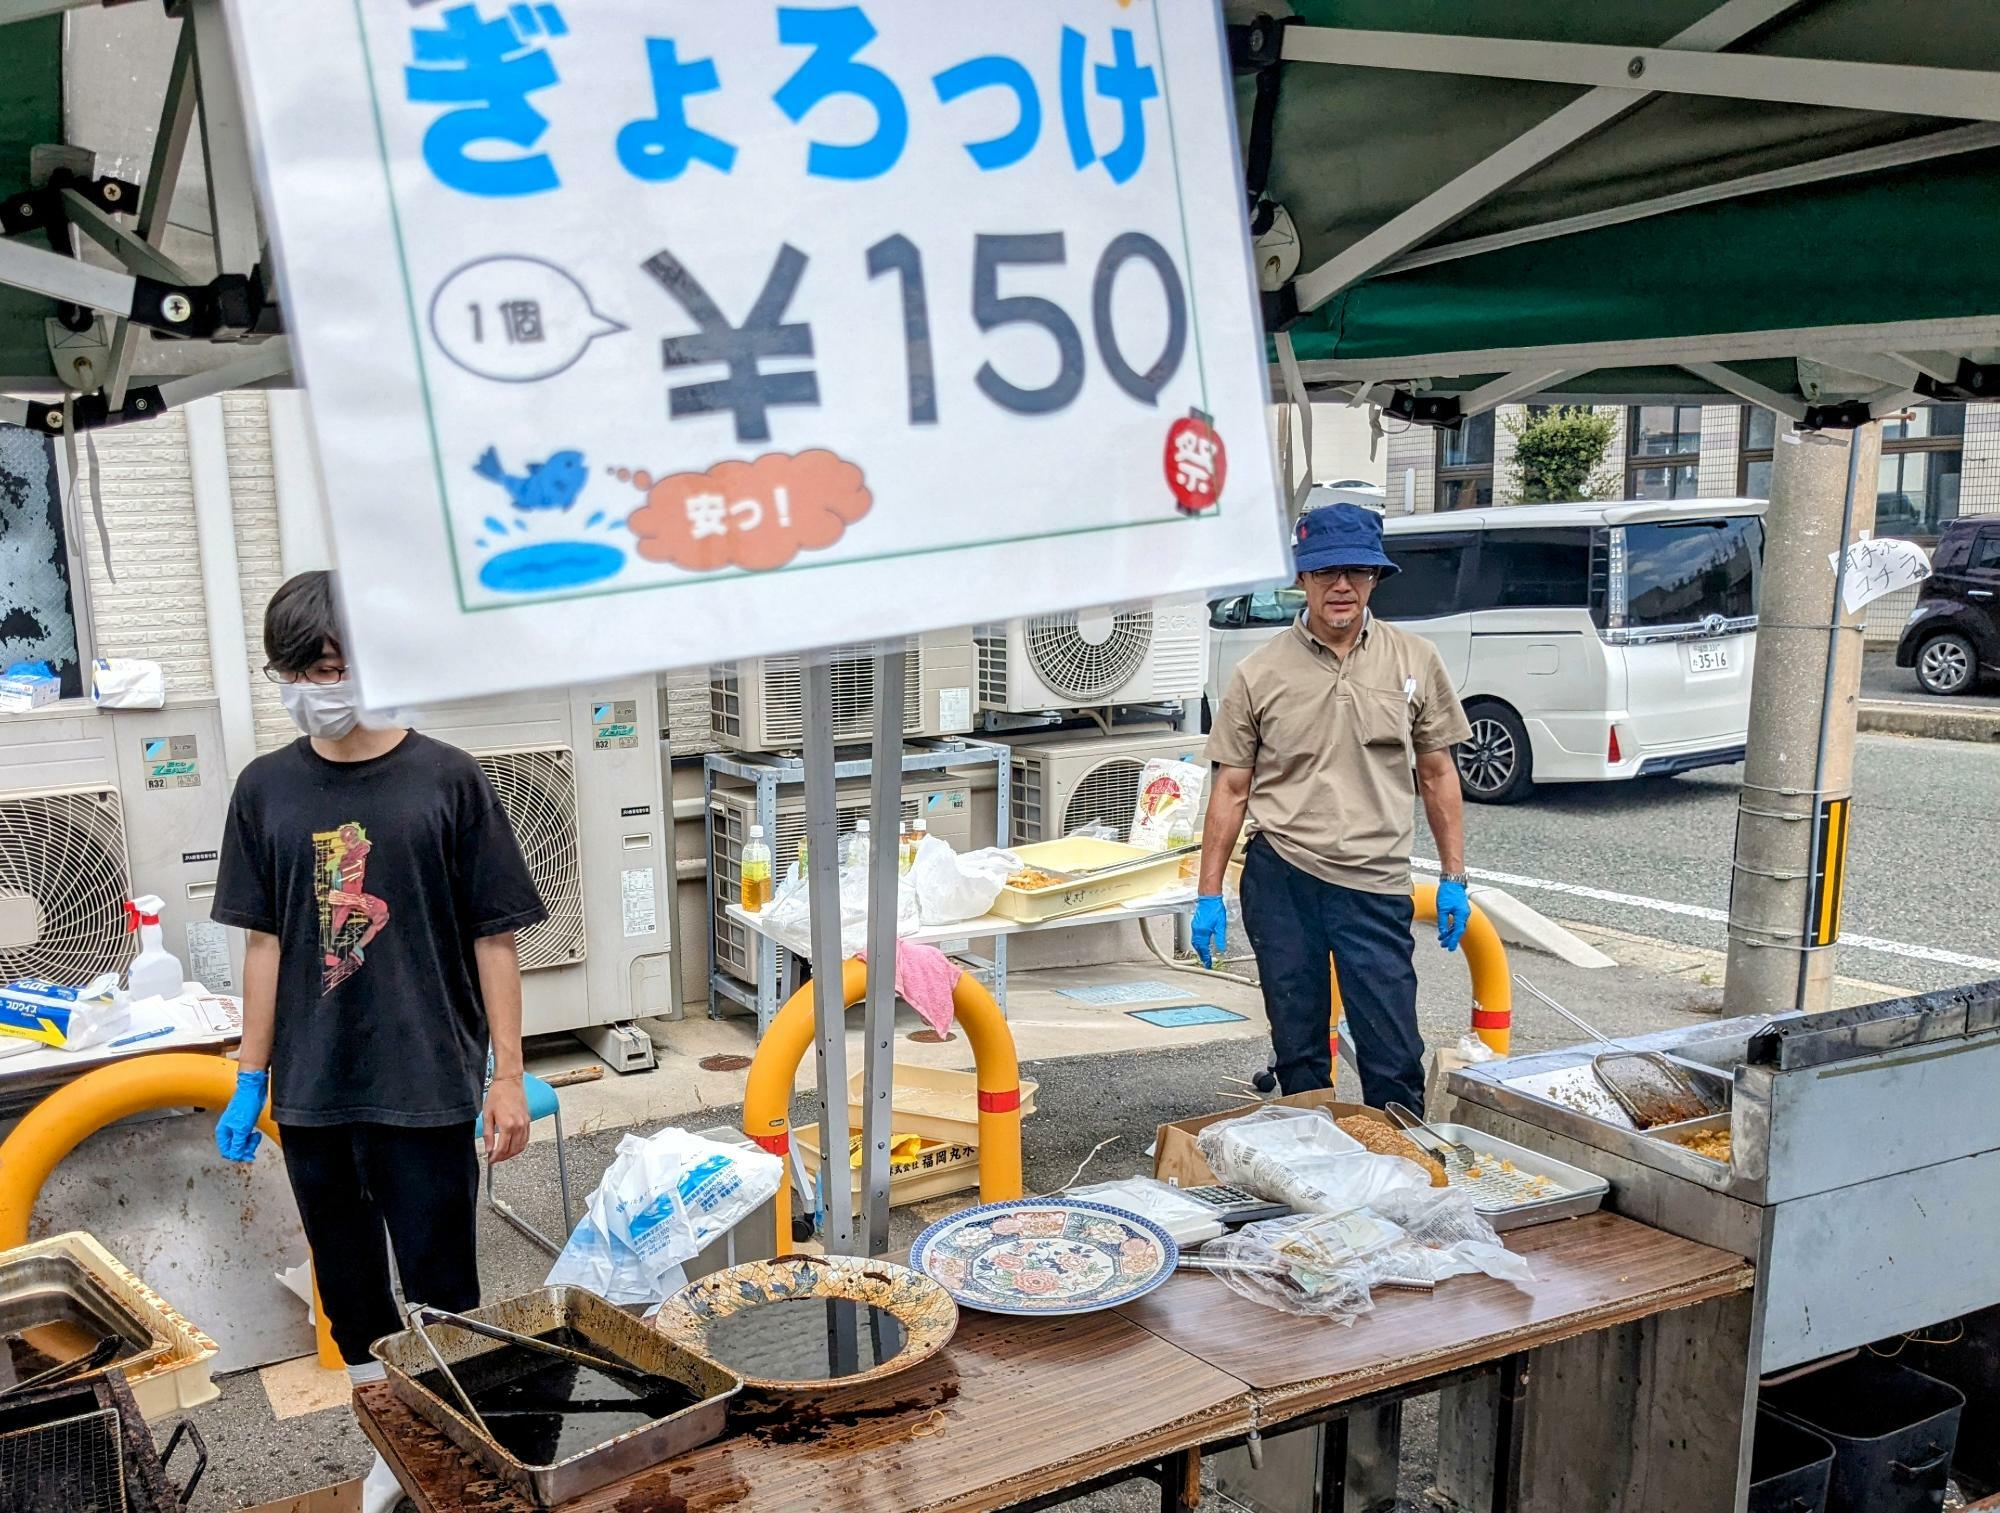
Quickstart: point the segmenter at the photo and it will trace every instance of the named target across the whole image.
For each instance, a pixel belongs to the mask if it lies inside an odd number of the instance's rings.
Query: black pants
[[[474,1239],[479,1172],[471,1122],[432,1128],[407,1128],[365,1123],[318,1127],[280,1126],[283,1157],[312,1255],[321,1302],[344,1363],[366,1364],[372,1342],[407,1327],[396,1305],[389,1266],[390,1244],[406,1298],[456,1312],[476,1307],[480,1298]]]
[[[1423,1109],[1423,1046],[1417,1023],[1411,896],[1368,893],[1327,883],[1290,865],[1260,836],[1248,846],[1241,887],[1243,921],[1256,955],[1274,1045],[1279,1086],[1286,1095],[1333,1086],[1329,952],[1333,955],[1342,999],[1358,1059],[1364,1102],[1377,1108],[1393,1100],[1421,1113]]]

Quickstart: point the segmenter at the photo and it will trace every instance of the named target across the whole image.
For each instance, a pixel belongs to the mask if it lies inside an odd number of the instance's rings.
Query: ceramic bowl
[[[816,1393],[839,1390],[899,1374],[936,1354],[952,1337],[958,1325],[958,1308],[947,1291],[924,1273],[893,1263],[856,1257],[802,1255],[736,1265],[696,1280],[668,1301],[651,1323],[670,1339],[712,1360],[706,1347],[709,1334],[719,1320],[762,1305],[796,1299],[839,1298],[884,1309],[902,1325],[906,1337],[898,1354],[870,1369],[832,1379],[792,1380],[765,1378],[729,1367],[751,1388],[778,1393]]]

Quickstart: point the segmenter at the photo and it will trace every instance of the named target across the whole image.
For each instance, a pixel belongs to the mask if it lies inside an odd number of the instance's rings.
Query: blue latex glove
[[[1469,923],[1471,908],[1465,886],[1455,881],[1445,880],[1438,885],[1437,904],[1437,924],[1439,945],[1448,951],[1456,951]]]
[[[1198,898],[1191,931],[1193,945],[1204,966],[1213,969],[1216,959],[1225,953],[1227,948],[1227,910],[1221,895],[1203,895]]]
[[[222,1156],[231,1162],[251,1162],[262,1138],[255,1125],[266,1103],[269,1076],[268,1069],[250,1070],[239,1070],[234,1094],[217,1122],[215,1133],[216,1145]]]

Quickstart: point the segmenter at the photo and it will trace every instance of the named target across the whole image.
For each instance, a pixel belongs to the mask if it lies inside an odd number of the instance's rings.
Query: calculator
[[[1245,1190],[1226,1184],[1218,1183],[1181,1188],[1181,1194],[1215,1210],[1217,1219],[1231,1227],[1287,1216],[1293,1212],[1289,1205],[1260,1198]]]

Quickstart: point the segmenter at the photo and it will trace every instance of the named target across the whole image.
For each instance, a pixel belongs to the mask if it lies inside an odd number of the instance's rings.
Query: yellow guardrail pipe
[[[985,1203],[1023,1196],[1019,1064],[1011,1030],[993,997],[970,972],[960,977],[953,996],[958,1024],[963,1027],[975,1059],[978,1100],[980,1198]],[[790,1146],[789,1109],[796,1071],[815,1041],[814,986],[810,982],[795,992],[774,1018],[757,1051],[747,1076],[742,1125],[745,1135],[762,1148],[786,1157]],[[842,966],[843,1002],[850,1008],[866,997],[868,966],[863,960],[849,959]],[[788,1225],[778,1226],[782,1250]],[[842,1089],[828,1089],[830,1097],[845,1097]]]
[[[0,1145],[0,1249],[27,1244],[30,1218],[41,1189],[59,1163],[85,1139],[108,1125],[135,1114],[163,1108],[192,1106],[214,1111],[226,1107],[235,1089],[237,1067],[234,1061],[216,1054],[166,1053],[129,1058],[90,1071],[41,1100]],[[324,1308],[319,1305],[315,1281],[316,1347],[320,1365],[341,1370],[344,1364],[333,1343]],[[280,1137],[266,1107],[256,1127],[276,1144]]]
[[[1512,1011],[1512,980],[1506,950],[1488,916],[1474,904],[1460,948],[1471,975],[1473,995],[1470,1025],[1481,1041],[1499,1057],[1510,1054]],[[1434,923],[1437,917],[1437,885],[1419,882],[1412,889],[1415,918]],[[1344,1010],[1335,973],[1330,971],[1331,1020],[1335,1047]]]

